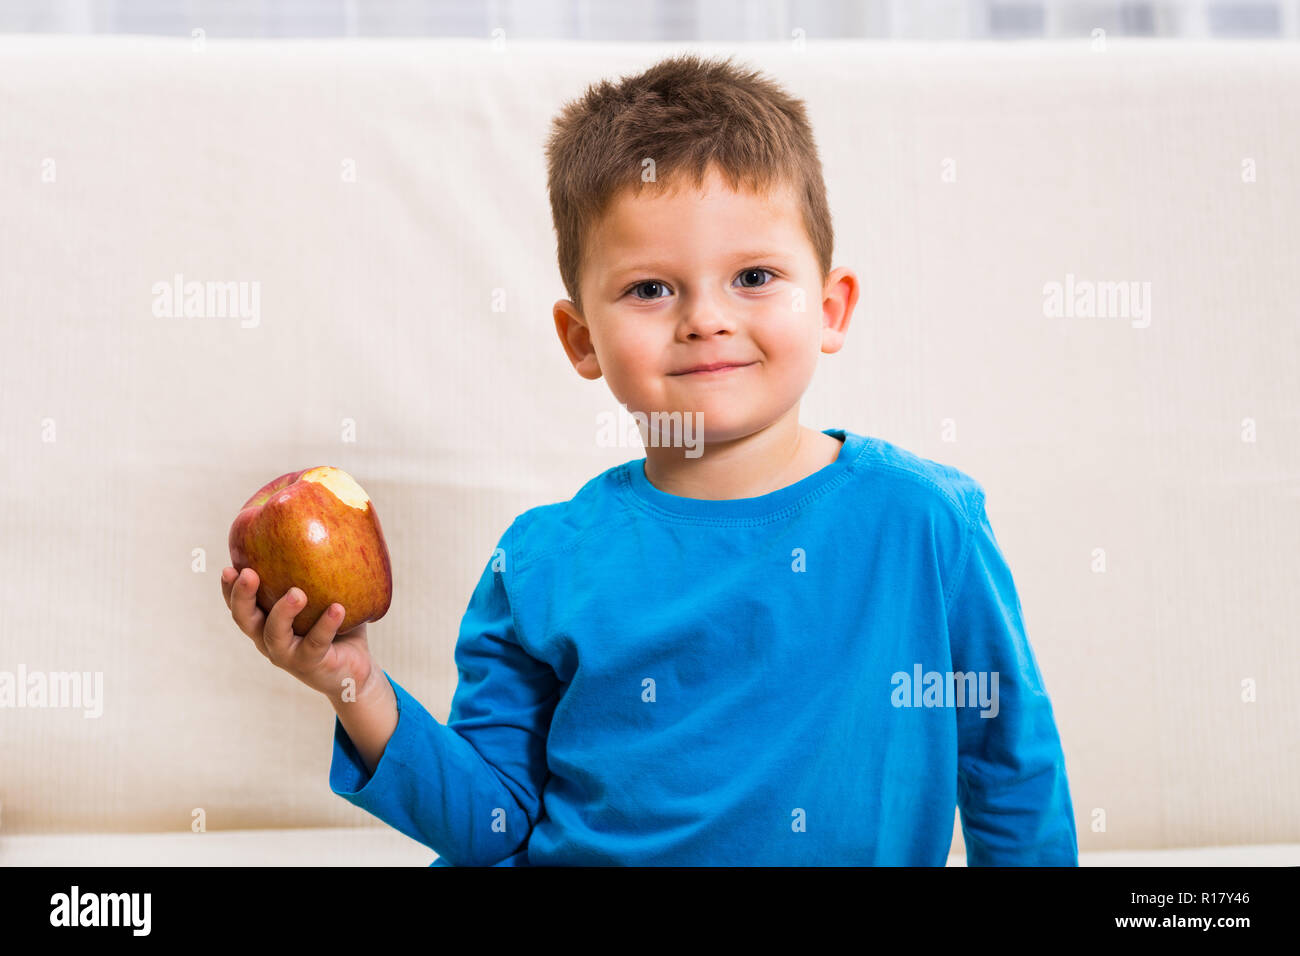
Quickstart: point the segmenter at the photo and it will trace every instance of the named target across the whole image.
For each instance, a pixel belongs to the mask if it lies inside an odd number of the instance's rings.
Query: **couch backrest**
[[[328,789],[333,714],[325,700],[269,665],[235,629],[218,595],[228,527],[244,498],[275,474],[323,463],[348,469],[374,498],[395,563],[396,599],[369,639],[377,659],[443,721],[456,683],[453,642],[472,586],[500,533],[526,507],[569,498],[589,477],[642,451],[597,444],[599,415],[619,409],[604,383],[581,380],[560,351],[549,310],[561,296],[541,151],[552,114],[594,80],[631,73],[681,47],[451,40],[267,41],[0,37],[0,436],[0,670],[102,672],[102,717],[67,708],[0,712],[4,832],[184,829],[202,807],[208,829],[350,825],[373,820]],[[983,483],[1062,733],[1083,850],[1297,840],[1297,620],[1300,616],[1300,386],[1300,46],[1123,42],[1048,45],[848,43],[808,40],[807,46],[697,47],[703,53],[735,53],[808,101],[836,221],[835,264],[854,267],[864,285],[845,349],[824,359],[803,407],[804,424],[870,433],[965,470]],[[246,283],[248,311],[207,318],[159,315],[157,286],[187,281]],[[1094,291],[1114,315],[1052,315],[1053,282],[1064,306]]]

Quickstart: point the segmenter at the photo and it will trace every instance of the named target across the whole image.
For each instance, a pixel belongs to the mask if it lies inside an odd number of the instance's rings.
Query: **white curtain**
[[[1098,28],[1110,36],[1246,39],[1300,39],[1300,0],[641,0],[631,3],[614,0],[3,0],[0,4],[0,32],[65,33],[115,33],[185,35],[200,27],[208,36],[489,36],[499,29],[506,37],[612,40],[691,41],[779,40],[801,31],[808,38],[885,38],[930,40],[1049,38],[1087,38]]]

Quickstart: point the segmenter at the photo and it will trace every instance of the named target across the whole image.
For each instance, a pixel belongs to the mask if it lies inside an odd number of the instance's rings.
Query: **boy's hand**
[[[300,637],[292,632],[292,620],[305,604],[305,596],[300,588],[292,588],[274,604],[269,613],[264,613],[255,601],[259,582],[256,572],[247,567],[238,575],[233,567],[225,567],[221,576],[222,594],[238,627],[275,666],[287,671],[308,686],[324,694],[333,701],[341,698],[346,678],[355,680],[354,689],[359,695],[375,671],[369,651],[364,622],[341,636],[335,633],[344,616],[344,608],[336,603],[327,608],[307,633]]]

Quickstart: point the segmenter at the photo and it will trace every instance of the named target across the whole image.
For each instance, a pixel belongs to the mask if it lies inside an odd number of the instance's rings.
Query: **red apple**
[[[250,566],[259,576],[257,603],[265,613],[294,585],[304,592],[308,601],[292,622],[295,635],[304,635],[333,602],[343,605],[346,614],[336,633],[349,631],[362,623],[381,619],[389,608],[392,592],[391,566],[379,519],[368,496],[349,474],[329,465],[284,474],[259,489],[243,506],[229,530],[229,547],[233,567],[238,571]]]

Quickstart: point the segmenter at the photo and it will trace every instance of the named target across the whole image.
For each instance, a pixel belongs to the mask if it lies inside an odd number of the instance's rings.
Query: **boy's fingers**
[[[255,572],[246,568],[241,572],[233,583],[230,604],[232,616],[241,630],[248,636],[256,641],[261,637],[264,614],[256,603],[257,583],[257,576]]]
[[[301,664],[309,666],[319,664],[326,654],[335,637],[337,628],[345,616],[344,610],[341,605],[334,603],[325,610],[303,638],[296,651]]]
[[[233,567],[227,567],[222,570],[221,579],[221,584],[223,596],[229,610],[231,602],[231,594],[234,582],[239,576]]]
[[[273,606],[267,617],[263,631],[263,637],[269,658],[278,664],[288,654],[297,638],[292,629],[293,620],[306,604],[305,593],[297,587],[291,587]]]

